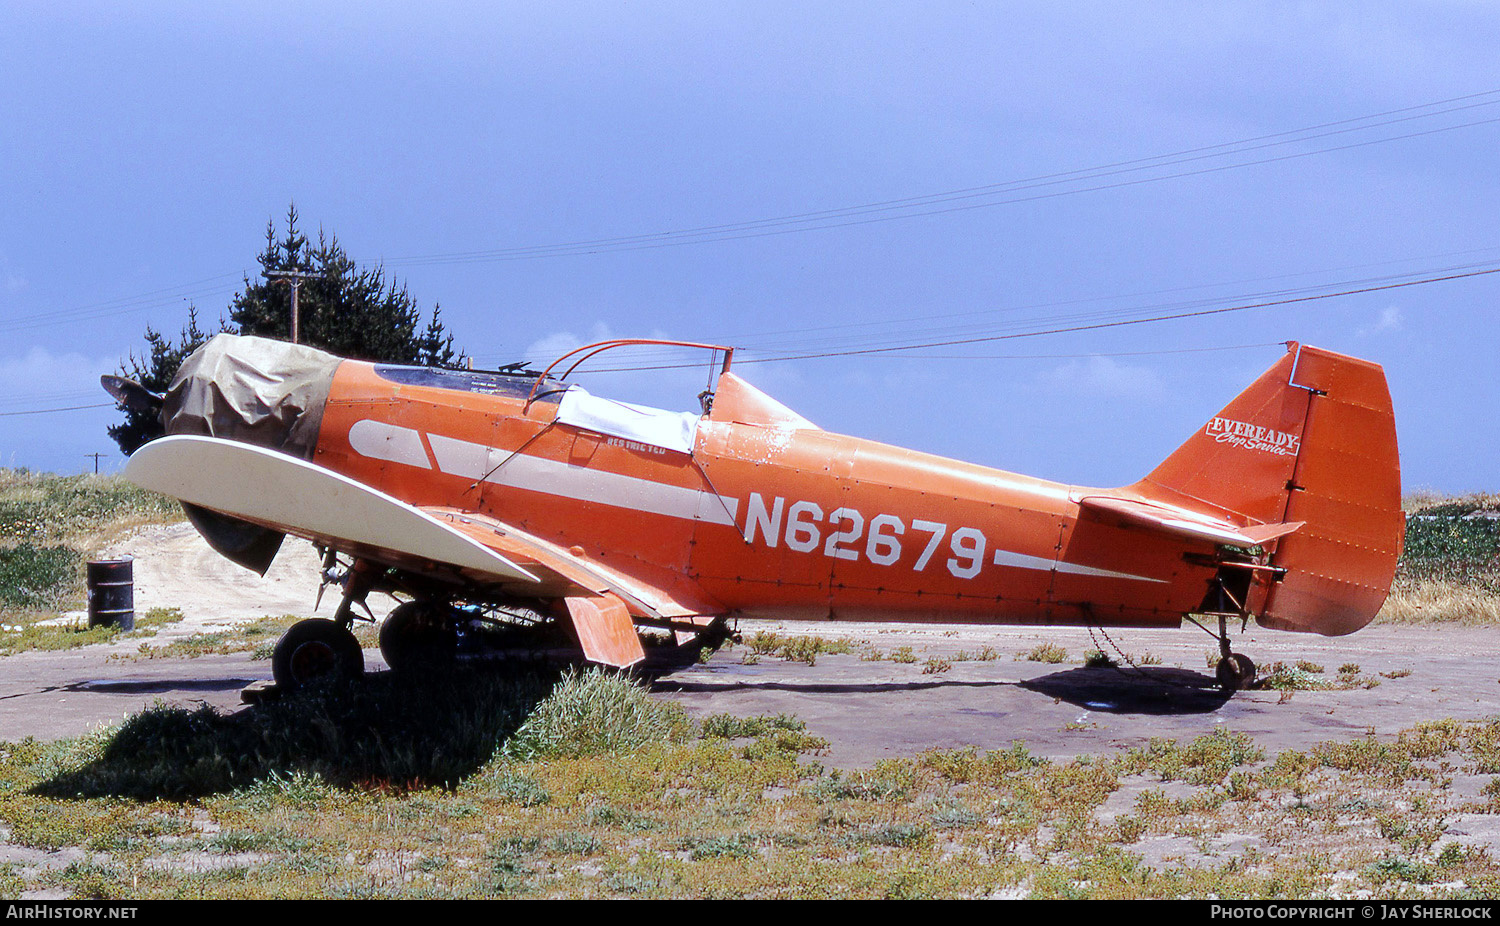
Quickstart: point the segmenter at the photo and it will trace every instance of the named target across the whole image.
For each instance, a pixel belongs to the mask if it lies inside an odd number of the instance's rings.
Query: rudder
[[[1371,621],[1388,594],[1404,536],[1398,452],[1392,405],[1383,371],[1378,364],[1290,342],[1288,353],[1134,488],[1164,502],[1214,514],[1245,525],[1306,521],[1297,531],[1276,541],[1268,564],[1286,571],[1259,604],[1257,618],[1264,627],[1335,635],[1353,632]]]
[[[1313,348],[1303,348],[1295,372],[1296,384],[1313,391],[1294,483],[1290,488],[1287,519],[1306,520],[1307,526],[1282,540],[1270,562],[1288,571],[1282,581],[1273,587],[1258,620],[1263,626],[1336,635],[1354,632],[1369,623],[1387,598],[1404,542],[1405,519],[1400,502],[1400,465],[1393,409],[1384,372],[1377,364]]]

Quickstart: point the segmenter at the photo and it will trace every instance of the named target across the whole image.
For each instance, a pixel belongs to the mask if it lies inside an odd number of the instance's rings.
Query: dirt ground
[[[1191,625],[1177,631],[1094,631],[1070,629],[831,623],[788,625],[744,621],[740,629],[746,637],[761,629],[851,639],[852,654],[818,656],[814,665],[762,655],[756,662],[742,644],[654,683],[659,696],[679,702],[692,714],[794,714],[831,743],[825,764],[854,768],[936,747],[1004,748],[1023,740],[1034,754],[1056,757],[1118,750],[1158,737],[1192,738],[1221,726],[1248,734],[1270,752],[1375,733],[1392,734],[1423,720],[1488,718],[1500,714],[1500,636],[1493,629],[1450,626],[1372,627],[1346,638],[1324,638],[1249,629],[1235,645],[1261,665],[1304,660],[1324,666],[1327,680],[1351,662],[1374,686],[1328,691],[1248,691],[1226,697],[1215,689],[1207,656],[1217,644]],[[119,719],[158,701],[182,705],[208,703],[223,711],[246,710],[239,695],[244,686],[270,678],[270,663],[245,654],[184,659],[131,659],[142,641],[134,640],[58,653],[26,653],[0,658],[0,740],[64,738]],[[210,550],[187,524],[148,529],[108,552],[134,555],[137,614],[155,607],[179,607],[187,617],[150,640],[153,645],[268,615],[311,615],[319,565],[311,546],[292,540],[264,579],[229,563]],[[1080,665],[1084,653],[1096,649],[1149,666],[1093,669]],[[1028,661],[1024,655],[1044,641],[1066,648],[1068,661],[1057,664]],[[385,670],[377,650],[367,650],[367,669]],[[893,661],[906,646],[914,661]],[[973,659],[988,646],[996,658]],[[332,613],[331,594],[321,612]]]

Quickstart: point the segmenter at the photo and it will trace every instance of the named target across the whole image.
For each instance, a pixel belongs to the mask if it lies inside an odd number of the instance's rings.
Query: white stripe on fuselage
[[[993,563],[998,566],[1046,571],[1054,570],[1071,574],[1163,583],[1167,580],[1069,563],[1065,561],[1027,555],[997,549],[993,556]]]
[[[523,454],[435,434],[427,434],[439,470],[444,473],[496,485],[684,519],[734,526],[739,500],[704,491]],[[364,456],[431,470],[418,431],[367,419],[356,422],[350,429],[350,446]]]
[[[631,510],[739,528],[736,522],[739,500],[709,492],[523,454],[431,433],[427,437],[439,470],[447,474],[503,486]],[[422,436],[418,431],[364,418],[353,425],[349,431],[351,448],[363,456],[431,470],[431,466],[422,445]],[[1160,583],[1168,580],[1102,569],[997,549],[992,555],[996,566]]]

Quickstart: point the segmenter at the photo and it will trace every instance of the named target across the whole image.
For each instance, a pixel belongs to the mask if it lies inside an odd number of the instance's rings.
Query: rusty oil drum
[[[127,631],[132,630],[134,621],[133,580],[133,558],[93,561],[87,562],[87,589],[89,626],[109,625]]]

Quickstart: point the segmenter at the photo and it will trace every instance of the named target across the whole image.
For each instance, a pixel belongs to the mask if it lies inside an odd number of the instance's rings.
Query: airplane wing
[[[589,660],[622,667],[645,658],[630,614],[665,620],[720,613],[723,609],[650,584],[589,560],[577,549],[565,549],[492,518],[458,509],[416,507],[326,468],[258,446],[210,437],[171,436],[146,444],[131,457],[124,475],[137,485],[234,518],[300,536],[372,561],[462,585],[497,586],[524,597],[562,601]]]
[[[324,467],[259,446],[217,438],[181,435],[165,437],[144,445],[130,457],[124,476],[139,486],[206,509],[319,542],[401,568],[416,562],[440,564],[449,575],[468,575],[493,582],[535,585],[539,577],[492,549],[417,508]]]
[[[593,661],[624,667],[645,658],[629,614],[633,613],[674,624],[675,628],[706,625],[705,617],[724,613],[723,607],[685,592],[683,588],[665,589],[588,558],[577,548],[567,549],[485,515],[456,509],[426,508],[426,512],[542,577],[542,596],[562,599],[587,657]],[[686,634],[677,632],[680,643]]]
[[[1082,512],[1122,526],[1171,535],[1184,539],[1250,548],[1269,542],[1299,529],[1306,522],[1286,522],[1240,527],[1228,521],[1178,507],[1140,500],[1108,496],[1088,496],[1078,499]]]
[[[664,589],[588,557],[578,548],[564,548],[492,517],[459,509],[428,507],[421,510],[521,565],[541,578],[541,593],[567,587],[595,594],[613,594],[628,604],[635,613],[662,621],[723,613],[723,607],[679,588]]]

